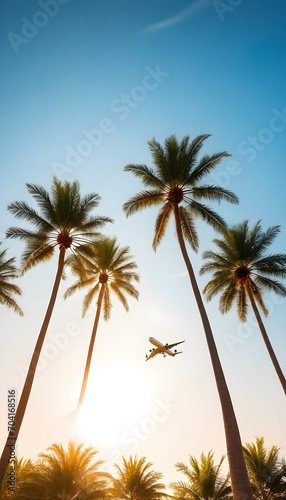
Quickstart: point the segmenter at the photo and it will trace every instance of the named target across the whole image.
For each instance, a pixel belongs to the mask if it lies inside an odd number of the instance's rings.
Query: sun
[[[90,377],[88,383],[84,401],[79,412],[78,421],[78,425],[80,432],[85,434],[87,439],[95,441],[100,445],[108,446],[115,445],[128,430],[133,421],[142,419],[146,412],[149,402],[149,385],[148,381],[142,372],[132,364],[127,362],[111,366],[98,368]]]

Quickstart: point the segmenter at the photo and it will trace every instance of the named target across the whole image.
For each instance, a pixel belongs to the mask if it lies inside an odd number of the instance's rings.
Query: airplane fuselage
[[[177,355],[178,354],[182,353],[182,351],[177,352],[177,350],[172,351],[171,349],[176,346],[183,343],[185,341],[181,341],[173,343],[169,345],[167,343],[163,344],[159,341],[153,337],[149,337],[149,340],[151,344],[155,346],[153,349],[150,349],[150,353],[148,356],[146,353],[146,361],[147,361],[152,358],[158,354],[163,354],[164,358],[165,357],[167,353],[168,355],[173,357]]]
[[[170,349],[169,349],[167,344],[163,344],[159,341],[153,337],[149,337],[149,339],[150,343],[157,347],[163,354],[167,354],[171,356],[175,356],[177,354]]]

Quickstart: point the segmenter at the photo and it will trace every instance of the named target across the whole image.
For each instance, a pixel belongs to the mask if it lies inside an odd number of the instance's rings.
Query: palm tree
[[[221,474],[221,467],[225,456],[222,457],[218,465],[215,465],[214,458],[214,454],[211,450],[207,455],[201,454],[200,462],[193,456],[189,456],[190,467],[179,461],[176,465],[177,471],[181,472],[187,477],[187,482],[179,481],[171,483],[170,486],[173,490],[175,499],[180,500],[220,500],[232,498],[229,477],[229,473],[225,478]]]
[[[21,289],[13,283],[10,283],[10,281],[18,277],[18,270],[14,264],[16,258],[11,258],[8,260],[6,260],[6,254],[7,250],[3,250],[5,251],[0,252],[0,303],[7,306],[12,309],[19,314],[23,316],[23,311],[18,305],[16,301],[13,297],[13,295],[22,295]]]
[[[159,482],[162,478],[164,476],[160,473],[150,469],[153,464],[149,462],[146,462],[146,456],[138,459],[136,455],[135,455],[134,459],[131,455],[127,461],[123,456],[122,459],[123,464],[121,468],[116,463],[117,476],[112,479],[113,485],[112,496],[117,499],[126,500],[161,500],[165,495],[164,491],[165,485]]]
[[[200,217],[216,229],[220,230],[226,226],[224,220],[216,213],[205,205],[196,200],[204,199],[220,201],[224,200],[234,203],[238,203],[238,198],[231,192],[215,185],[197,185],[201,179],[216,167],[224,157],[230,156],[225,152],[219,153],[210,156],[206,155],[197,163],[197,158],[203,143],[210,135],[200,135],[189,144],[189,137],[184,137],[179,144],[174,135],[166,139],[164,148],[154,139],[148,142],[153,157],[154,169],[147,166],[130,164],[126,166],[125,170],[140,178],[142,182],[148,189],[142,191],[125,203],[123,208],[128,216],[147,207],[162,205],[156,220],[153,247],[155,251],[165,233],[168,222],[172,213],[174,214],[177,237],[190,279],[202,321],[205,333],[221,404],[225,429],[228,456],[233,493],[236,499],[240,498],[244,500],[252,498],[250,486],[242,450],[242,445],[235,414],[212,332],[190,260],[185,245],[185,239],[195,251],[198,247],[198,236],[193,222],[196,216]]]
[[[30,364],[15,416],[15,431],[12,437],[16,443],[29,398],[40,354],[54,306],[60,282],[62,277],[65,257],[68,248],[76,255],[80,252],[89,252],[88,243],[99,236],[98,230],[102,228],[106,222],[112,222],[108,217],[90,216],[91,211],[98,205],[100,198],[98,194],[93,193],[81,198],[80,193],[80,187],[78,182],[71,183],[67,182],[63,184],[54,177],[50,195],[43,187],[32,184],[26,184],[28,190],[37,203],[40,209],[40,214],[25,202],[16,202],[9,205],[8,210],[17,218],[26,220],[35,226],[35,231],[14,227],[8,228],[7,237],[18,238],[26,243],[26,249],[23,254],[22,261],[22,268],[24,272],[39,263],[50,259],[54,254],[56,246],[59,250],[59,256],[57,272],[50,300]],[[10,450],[9,445],[12,435],[8,435],[0,461],[0,487],[3,480],[9,457]]]
[[[279,226],[270,227],[266,232],[262,232],[260,221],[250,230],[247,220],[223,232],[223,239],[215,239],[214,241],[219,248],[219,252],[208,251],[204,252],[203,257],[209,261],[202,266],[200,273],[203,274],[209,271],[213,272],[213,279],[203,288],[208,300],[218,293],[222,292],[219,304],[220,311],[226,314],[236,300],[238,316],[241,321],[246,321],[249,300],[251,305],[269,354],[282,386],[286,395],[286,381],[275,354],[261,318],[258,308],[267,316],[268,312],[262,297],[263,289],[273,291],[282,296],[286,296],[286,287],[274,278],[282,278],[286,276],[286,254],[265,255],[265,251],[280,231]]]
[[[256,443],[247,443],[243,449],[248,471],[252,483],[254,499],[270,500],[286,498],[286,462],[282,460],[279,462],[279,449],[276,445],[267,450],[264,443],[264,437],[256,437]]]
[[[17,498],[21,498],[22,489],[22,485],[26,482],[34,466],[33,462],[29,458],[28,460],[22,459],[24,458],[19,459],[15,456],[15,460],[11,460],[10,468],[12,465],[14,474],[11,475],[11,470],[7,469],[4,480],[2,484],[1,490],[0,499],[6,500],[10,499],[17,500]],[[13,475],[15,478],[15,483],[13,486]]]
[[[54,444],[47,449],[47,453],[43,453],[39,455],[39,461],[32,470],[24,484],[22,485],[20,498],[24,500],[87,500],[104,499],[107,497],[108,485],[107,480],[108,474],[100,471],[99,469],[103,463],[101,460],[94,460],[98,452],[91,447],[83,448],[83,444],[77,445],[69,441],[66,451],[61,444]]]
[[[139,281],[139,275],[133,270],[138,267],[135,262],[131,260],[130,249],[126,247],[121,248],[117,242],[116,238],[104,237],[90,246],[94,254],[90,256],[81,255],[81,260],[74,256],[70,256],[67,260],[66,264],[70,266],[73,273],[78,276],[77,282],[66,290],[64,297],[66,298],[76,291],[85,287],[89,288],[88,292],[83,301],[83,317],[96,296],[97,302],[96,314],[89,347],[78,407],[80,407],[84,398],[90,367],[95,339],[102,307],[105,321],[109,320],[112,307],[111,292],[117,297],[127,311],[129,310],[126,293],[137,299],[139,294],[131,281]]]

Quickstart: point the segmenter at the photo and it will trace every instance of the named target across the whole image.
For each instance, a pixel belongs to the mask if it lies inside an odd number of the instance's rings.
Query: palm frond
[[[256,302],[260,307],[266,317],[268,316],[268,310],[266,307],[262,297],[262,291],[258,285],[254,280],[250,279],[249,280],[247,288],[248,293],[251,293],[253,296]]]
[[[82,317],[84,317],[93,299],[99,292],[101,286],[99,282],[97,282],[95,286],[91,288],[85,296],[83,302]]]
[[[19,272],[17,268],[14,263],[15,263],[16,259],[15,257],[6,260],[6,256],[7,250],[8,249],[4,250],[0,253],[0,277],[3,281],[3,279],[7,280],[9,278],[14,278],[19,276]]]
[[[25,202],[15,202],[10,204],[9,204],[7,208],[9,212],[13,214],[17,218],[29,222],[37,227],[42,231],[53,231],[56,227],[47,220],[42,217],[31,207]]]
[[[171,176],[168,181],[175,179],[180,179],[181,175],[180,176],[181,150],[181,144],[179,144],[177,139],[174,134],[166,138],[164,146],[165,157]],[[184,138],[183,143],[184,145]]]
[[[231,265],[235,267],[235,264],[239,261],[243,259],[240,252],[240,242],[237,242],[233,235],[232,230],[224,229],[223,228],[222,233],[223,239],[219,239],[215,238],[213,241],[219,248],[222,252],[220,254],[224,259],[228,260]],[[246,254],[246,250],[244,253]]]
[[[73,275],[77,276],[81,281],[85,281],[89,275],[92,269],[92,275],[94,276],[95,273],[99,272],[91,262],[86,254],[82,252],[80,247],[79,251],[73,251],[65,260],[65,268],[69,268]],[[92,255],[91,257],[93,257],[93,253]]]
[[[234,279],[230,280],[229,280],[220,298],[219,305],[219,309],[222,314],[224,314],[230,310],[236,297],[238,297],[239,290],[238,290],[236,281]]]
[[[93,243],[99,240],[102,236],[101,234],[100,237],[95,240],[92,239],[92,240],[86,243],[81,243],[80,245],[76,246],[73,247],[73,254],[79,258],[79,259],[84,261],[84,258],[89,259],[91,262],[94,256],[94,252]],[[88,265],[88,261],[86,261],[87,266]]]
[[[193,170],[185,181],[184,185],[191,185],[195,184],[216,167],[220,163],[223,158],[232,156],[226,152],[219,152],[221,153],[216,153],[210,156],[206,155],[202,158],[198,164]]]
[[[111,290],[112,290],[123,306],[127,312],[129,311],[129,307],[128,302],[124,294],[117,284],[118,283],[112,282],[110,285]],[[132,295],[133,297],[138,299],[138,294],[139,296],[137,289],[136,292],[134,287],[134,289],[135,293]],[[127,289],[129,294],[129,288],[130,289],[128,286],[124,286],[121,288],[125,291],[127,291]]]
[[[13,310],[21,316],[25,315],[24,314],[22,310],[14,299],[9,291],[8,291],[6,285],[4,289],[3,288],[0,282],[0,304],[4,305]],[[15,289],[11,292],[15,293]]]
[[[171,497],[177,500],[201,500],[201,496],[196,493],[194,489],[189,486],[188,483],[181,481],[177,481],[175,482],[171,482],[169,486],[173,491],[175,496]]]
[[[245,288],[242,284],[238,287],[237,300],[237,310],[238,316],[240,320],[245,322],[246,321],[248,308],[247,302],[247,298]]]
[[[227,271],[229,269],[227,260],[222,258],[220,260],[219,255],[218,255],[217,259],[210,260],[210,261],[202,265],[200,269],[199,274],[202,275],[208,272],[213,272],[222,271],[220,272]],[[207,256],[209,252],[204,252],[203,254],[203,258],[210,258]]]
[[[192,188],[192,196],[196,199],[200,199],[204,198],[210,200],[214,200],[220,202],[221,200],[225,200],[233,204],[238,204],[239,202],[238,198],[235,194],[228,190],[218,186],[210,185],[205,185],[201,186]]]
[[[60,498],[81,499],[93,499],[97,498],[102,500],[108,497],[107,480],[108,474],[99,470],[103,463],[101,460],[95,460],[97,451],[90,447],[83,448],[83,444],[77,445],[69,441],[66,451],[60,444],[54,444],[48,448],[46,453],[40,454],[38,462],[32,469],[28,477],[27,483],[23,485],[21,492],[24,498],[47,498],[51,499]]]
[[[179,209],[181,225],[184,238],[191,246],[194,251],[196,252],[198,251],[199,243],[198,235],[195,226],[191,211],[190,211],[186,208],[180,206]]]
[[[101,196],[99,194],[95,193],[90,193],[82,197],[80,204],[79,213],[79,218],[85,220],[92,210],[98,206],[101,200]]]
[[[221,253],[220,253],[209,250],[203,252],[202,257],[204,260],[208,259],[208,262],[202,266],[200,274],[203,274],[209,270],[229,270],[234,267],[234,262],[231,254],[231,259],[228,255],[228,248],[226,245]],[[213,241],[217,243],[219,247],[220,240],[215,239]],[[225,246],[225,242],[223,242]]]
[[[128,271],[132,271],[129,273],[131,278],[137,281],[141,280],[140,279],[139,274],[135,273],[132,270],[137,268],[137,264],[133,261],[132,262],[122,263],[122,265],[120,265],[120,263],[115,261],[112,267],[116,272],[119,276],[120,273],[124,273],[124,276],[127,277],[128,275]]]
[[[251,260],[255,260],[260,258],[265,250],[273,241],[280,231],[280,226],[274,226],[267,229],[264,233],[261,231],[260,224],[258,224],[257,227],[258,237],[258,241],[254,247],[253,252],[251,256]]]
[[[77,180],[72,183],[66,181],[63,183],[54,176],[53,183],[51,189],[51,196],[52,202],[54,209],[54,223],[58,226],[62,227],[63,225],[70,230],[72,221],[71,215],[76,216],[76,226],[78,222],[77,216],[78,217],[80,206],[80,199],[79,184]]]
[[[165,485],[159,482],[162,478],[162,474],[151,469],[153,463],[146,463],[146,456],[139,459],[135,456],[134,458],[130,456],[128,460],[122,457],[122,467],[115,463],[116,473],[116,477],[112,478],[113,486],[113,490],[112,492],[115,498],[119,498],[122,500],[140,500],[144,499],[153,500],[159,500],[165,498]]]
[[[95,216],[97,217],[92,217],[82,224],[79,224],[72,232],[72,234],[76,234],[76,235],[80,234],[86,237],[94,238],[98,237],[97,238],[101,237],[101,233],[99,233],[99,230],[103,228],[106,224],[107,223],[112,223],[115,221],[114,220],[108,217],[102,216]],[[96,230],[95,232],[93,231]]]
[[[158,178],[153,170],[145,165],[141,164],[129,164],[124,167],[124,171],[129,172],[131,172],[134,176],[139,178],[144,186],[155,188],[162,190],[164,189],[164,184],[161,179]]]
[[[110,318],[112,308],[112,304],[110,292],[109,287],[106,285],[101,285],[104,287],[103,306],[103,316],[105,321],[108,321]]]
[[[26,242],[26,243],[35,242],[41,242],[43,243],[47,241],[48,237],[47,238],[47,233],[41,231],[35,232],[23,229],[19,227],[11,227],[7,230],[6,235],[6,237],[9,238],[13,239],[17,238]]]
[[[124,292],[128,293],[131,297],[136,299],[137,301],[139,298],[139,292],[130,281],[126,279],[126,275],[125,274],[122,280],[119,276],[115,281],[111,281],[110,286],[124,306],[126,310],[129,310],[129,306],[128,308],[123,304],[123,300],[121,300],[123,293]],[[133,279],[133,274],[131,278],[129,279]],[[124,302],[124,304],[126,300],[125,298]],[[119,291],[120,293],[117,292]]]
[[[45,218],[45,219],[49,220],[54,218],[54,208],[51,202],[51,200],[48,192],[41,186],[33,184],[27,183],[26,182],[26,186],[28,191],[33,197],[36,201],[40,208]]]
[[[258,260],[255,260],[253,264],[253,268],[261,273],[278,277],[283,278],[286,276],[286,254],[272,254]]]
[[[13,283],[8,282],[7,279],[11,279],[11,276],[3,276],[3,275],[0,270],[0,294],[4,289],[10,294],[22,295],[22,292],[19,286]]]
[[[55,246],[47,244],[40,245],[38,244],[31,244],[26,246],[26,250],[23,252],[21,260],[22,269],[22,273],[24,273],[39,263],[44,262],[51,259],[54,254]]]
[[[168,202],[163,205],[156,219],[154,234],[154,237],[152,246],[155,251],[160,243],[165,234],[167,226],[173,208],[172,203]]]
[[[189,145],[187,149],[185,160],[183,166],[181,170],[181,175],[183,179],[189,178],[189,174],[193,169],[197,161],[197,158],[205,140],[211,136],[211,134],[203,134],[198,136],[189,144]],[[189,140],[189,137],[188,136],[185,138]],[[183,185],[184,186],[185,185],[185,181],[184,180]]]
[[[82,275],[81,274],[81,278],[76,282],[72,285],[68,287],[63,296],[64,298],[65,299],[69,297],[75,293],[77,291],[81,290],[86,287],[91,286],[93,283],[94,285],[94,277],[82,279]]]
[[[215,212],[203,204],[197,202],[193,200],[192,200],[189,205],[190,208],[194,213],[196,215],[206,222],[216,230],[219,231],[226,228],[226,224],[222,217],[220,216]]]
[[[264,437],[256,437],[255,443],[248,443],[243,447],[243,451],[249,476],[253,486],[254,493],[257,498],[285,498],[286,492],[286,484],[285,480],[286,476],[286,464],[283,460],[279,461],[279,449],[276,445],[267,450],[264,440]]]
[[[159,190],[155,190],[151,191],[142,191],[133,197],[127,202],[123,204],[123,209],[127,216],[127,217],[139,211],[144,209],[158,204],[164,201],[164,194]]]
[[[257,284],[262,286],[270,291],[273,291],[278,294],[278,295],[283,297],[286,296],[286,288],[283,284],[276,280],[268,278],[264,276],[253,273],[254,278],[255,276],[255,281]]]
[[[229,474],[224,477],[222,476],[221,471],[222,464],[225,457],[222,457],[218,465],[215,465],[212,450],[206,455],[202,452],[199,462],[195,457],[190,455],[189,459],[190,467],[180,462],[176,464],[177,471],[181,472],[186,476],[187,480],[186,482],[180,481],[175,482],[170,485],[174,492],[176,500],[192,500],[196,499],[201,500],[205,499],[222,500],[230,499],[231,488],[229,482]]]
[[[223,291],[225,287],[229,284],[229,277],[222,275],[223,276],[215,274],[214,279],[209,281],[205,286],[203,290],[203,293],[206,297],[207,301],[210,301],[214,296]]]
[[[158,178],[164,183],[169,182],[174,179],[173,178],[171,170],[166,158],[164,150],[160,143],[154,139],[147,141],[147,143],[151,152],[156,169]]]

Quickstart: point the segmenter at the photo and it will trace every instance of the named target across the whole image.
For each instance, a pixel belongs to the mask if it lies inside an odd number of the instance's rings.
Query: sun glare
[[[84,401],[80,410],[78,421],[79,431],[87,436],[85,438],[94,439],[98,444],[109,446],[120,442],[120,437],[128,428],[133,422],[143,417],[148,405],[149,394],[148,383],[141,372],[136,367],[127,364],[123,365],[118,364],[112,367],[108,367],[99,369],[90,377],[88,384]]]

